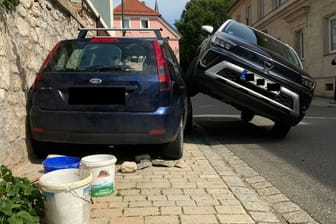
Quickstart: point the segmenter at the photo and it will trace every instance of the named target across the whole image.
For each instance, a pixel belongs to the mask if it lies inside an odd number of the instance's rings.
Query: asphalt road
[[[330,107],[323,105],[313,104],[302,122],[298,125],[292,128],[287,137],[282,140],[275,140],[268,134],[273,124],[271,121],[256,116],[250,123],[246,123],[240,120],[240,112],[228,105],[203,95],[198,95],[192,98],[194,120],[199,129],[206,134],[208,138],[216,138],[226,145],[228,148],[251,166],[294,202],[299,205],[320,223],[329,224],[336,223],[336,111],[336,107]]]

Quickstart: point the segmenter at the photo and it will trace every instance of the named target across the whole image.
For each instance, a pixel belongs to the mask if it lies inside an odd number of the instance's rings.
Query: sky
[[[184,9],[186,4],[189,0],[156,0],[158,1],[159,11],[165,20],[172,25],[174,25],[175,21],[175,20],[180,19],[182,13]],[[155,8],[155,0],[143,0],[146,4],[146,5],[153,9]],[[121,0],[113,0],[113,7],[115,7],[121,3]]]

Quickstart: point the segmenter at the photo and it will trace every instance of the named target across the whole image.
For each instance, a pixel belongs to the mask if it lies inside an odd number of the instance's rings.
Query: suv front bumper
[[[213,97],[231,104],[241,110],[248,110],[256,114],[269,118],[275,122],[286,123],[290,125],[295,125],[302,120],[304,113],[302,109],[300,94],[296,92],[284,85],[271,80],[264,76],[252,72],[242,67],[224,60],[207,69],[203,69],[202,63],[196,73],[197,85],[200,91]],[[249,79],[241,76],[245,74],[253,75],[253,79]],[[308,108],[309,105],[305,105],[304,108]]]

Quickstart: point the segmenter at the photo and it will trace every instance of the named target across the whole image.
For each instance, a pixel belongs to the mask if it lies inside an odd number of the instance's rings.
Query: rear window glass
[[[301,67],[301,64],[297,55],[292,48],[291,48],[279,41],[272,37],[265,34],[264,33],[254,29],[252,29],[247,26],[243,24],[232,21],[221,31],[231,35],[236,36],[249,42],[252,43],[269,50],[279,55],[288,61],[300,67]]]
[[[50,60],[45,70],[47,72],[81,72],[86,71],[109,72],[123,72],[128,73],[151,74],[156,73],[156,63],[154,50],[152,44],[148,42],[84,42],[68,41],[70,42],[64,42],[57,50]]]

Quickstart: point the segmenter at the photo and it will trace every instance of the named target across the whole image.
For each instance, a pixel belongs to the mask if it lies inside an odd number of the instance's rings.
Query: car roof
[[[127,32],[140,32],[147,31],[145,32],[151,31],[155,34],[155,39],[160,40],[162,40],[164,39],[161,34],[162,29],[134,29],[124,28],[120,29],[112,28],[80,28],[79,30],[78,37],[76,38],[80,39],[85,38],[87,35],[89,31],[98,31],[96,32],[102,31],[106,32],[111,31],[120,31],[124,33]],[[148,37],[135,37],[135,39],[148,39]],[[122,37],[116,37],[115,35],[115,38],[124,38]],[[114,37],[112,36],[107,36],[110,37]],[[153,39],[154,39],[154,38],[150,38]]]

